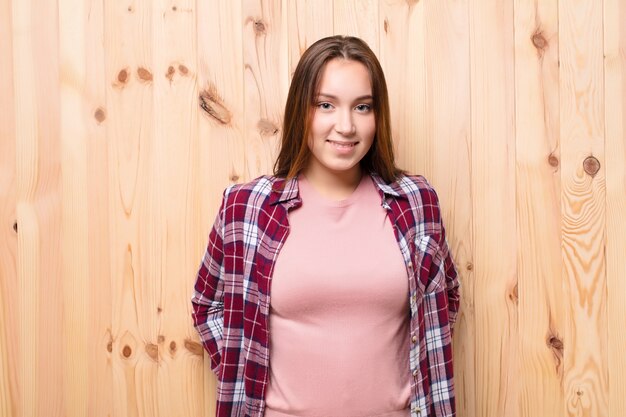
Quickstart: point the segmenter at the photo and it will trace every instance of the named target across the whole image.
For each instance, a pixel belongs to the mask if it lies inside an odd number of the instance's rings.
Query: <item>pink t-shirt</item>
[[[409,415],[410,382],[409,365],[409,318],[407,273],[392,227],[375,186],[369,175],[364,175],[356,190],[347,200],[333,201],[320,195],[303,176],[299,176],[299,189],[303,204],[289,213],[290,233],[277,259],[271,285],[270,318],[270,378],[266,393],[266,417],[301,416],[334,417],[359,417],[368,416],[405,417]]]

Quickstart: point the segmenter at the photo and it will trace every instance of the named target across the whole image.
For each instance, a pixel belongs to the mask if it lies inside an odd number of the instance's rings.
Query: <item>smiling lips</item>
[[[349,150],[355,147],[355,145],[359,142],[347,142],[339,141],[327,140],[327,142],[331,143],[336,149],[341,150]]]

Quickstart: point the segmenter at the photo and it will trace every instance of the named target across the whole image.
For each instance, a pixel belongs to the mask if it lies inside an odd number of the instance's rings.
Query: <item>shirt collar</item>
[[[271,205],[282,203],[286,203],[295,200],[293,203],[297,204],[302,202],[299,196],[299,191],[297,177],[290,178],[292,179],[279,178],[273,183],[272,190],[269,201]],[[398,198],[407,198],[406,194],[398,182],[394,181],[388,184],[377,173],[371,172],[369,174],[377,187],[380,190],[385,194]]]

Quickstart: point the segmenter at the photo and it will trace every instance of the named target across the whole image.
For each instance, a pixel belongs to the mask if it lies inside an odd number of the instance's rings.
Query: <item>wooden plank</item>
[[[198,20],[206,23],[197,27],[198,61],[197,82],[199,87],[200,107],[197,121],[199,136],[192,144],[194,148],[193,178],[194,182],[191,188],[198,201],[195,202],[193,216],[188,225],[187,235],[193,237],[192,261],[195,270],[189,275],[194,279],[206,248],[208,235],[221,201],[223,189],[231,183],[244,181],[245,172],[244,149],[244,137],[245,133],[242,37],[244,21],[240,2],[223,0],[216,2],[198,2]],[[216,388],[216,378],[210,369],[208,356],[205,352],[203,361],[196,362],[192,372],[204,374],[203,383],[204,404],[204,416],[215,416]],[[198,342],[198,338],[194,331],[193,341]]]
[[[334,35],[333,0],[287,0],[285,4],[288,17],[286,21],[288,41],[289,80],[291,78],[301,56],[308,47],[316,41],[324,37],[330,36]]]
[[[20,367],[22,389],[21,406],[23,415],[27,417],[45,415],[53,417],[64,415],[62,375],[62,310],[59,239],[60,209],[60,188],[59,167],[60,163],[58,59],[58,28],[56,19],[48,19],[57,13],[56,2],[35,3],[28,1],[12,2],[15,112],[16,159],[17,175],[18,264],[20,335],[21,360]]]
[[[379,2],[376,0],[340,0],[333,3],[334,8],[333,19],[334,19],[333,30],[334,34],[356,36],[364,40],[375,53],[379,54],[379,34],[380,30],[379,7]]]
[[[152,383],[157,385],[158,412],[164,416],[200,416],[203,412],[203,385],[198,383],[202,376],[202,345],[191,340],[195,332],[191,324],[190,290],[193,286],[198,263],[192,241],[188,237],[194,225],[194,193],[199,190],[189,185],[196,179],[191,163],[196,160],[198,128],[196,41],[196,2],[192,0],[175,2],[165,1],[153,2],[153,19],[155,123],[155,137],[149,203],[155,209],[148,222],[147,235],[153,236],[153,256],[147,261],[156,267],[147,275],[161,278],[161,291],[158,297],[158,306],[154,312],[160,318],[157,336],[147,343],[148,355],[158,363],[158,377]],[[144,270],[148,271],[153,267],[146,265]]]
[[[604,417],[608,414],[607,316],[607,298],[605,252],[606,244],[605,193],[604,128],[604,112],[602,3],[566,0],[559,1],[560,111],[562,210],[562,253],[565,277],[566,323],[564,345],[564,408],[568,416]],[[584,161],[589,157],[595,158],[599,165],[591,160]]]
[[[282,119],[288,87],[287,37],[286,0],[253,0],[244,2],[242,11],[244,18],[243,46],[244,68],[244,88],[246,131],[245,129],[246,170],[245,179],[251,179],[263,174],[272,173],[278,149]]]
[[[521,415],[525,417],[541,415],[562,416],[564,397],[562,383],[563,369],[564,305],[561,292],[563,286],[561,260],[561,204],[559,126],[558,9],[556,2],[537,2],[515,1],[515,71],[517,190],[517,239],[520,351],[520,397]]]
[[[605,126],[606,202],[606,257],[607,281],[608,383],[609,417],[618,417],[626,415],[626,355],[626,336],[623,331],[625,326],[626,308],[623,297],[626,293],[626,263],[623,258],[626,253],[626,222],[623,217],[626,210],[626,36],[626,3],[618,0],[604,0],[604,64]]]
[[[86,416],[88,405],[88,322],[89,313],[87,308],[88,290],[88,240],[86,159],[87,124],[85,107],[86,59],[85,15],[84,2],[80,0],[58,2],[59,30],[59,45],[61,168],[61,182],[63,192],[61,196],[61,225],[60,229],[62,261],[61,265],[63,314],[61,339],[63,344],[62,364],[63,396],[66,416]]]
[[[106,74],[105,59],[104,2],[92,2],[83,12],[85,31],[85,79],[84,104],[86,139],[86,189],[83,196],[86,200],[88,214],[87,219],[87,246],[88,270],[84,278],[88,283],[88,351],[87,355],[88,367],[88,393],[87,416],[113,416],[113,385],[112,362],[113,358],[111,272],[111,248],[109,208],[110,191],[109,186],[109,157],[107,137],[107,129],[109,122],[106,95],[106,87],[110,79]]]
[[[151,344],[158,338],[159,319],[157,311],[161,290],[160,264],[150,265],[160,253],[154,230],[159,207],[154,207],[149,197],[155,192],[151,178],[154,159],[154,77],[164,73],[153,68],[152,27],[152,1],[138,1],[131,4],[105,2],[105,37],[107,90],[106,95],[110,117],[107,132],[109,168],[109,201],[112,319],[113,416],[159,416],[156,380],[159,365],[153,358],[154,350]]]
[[[470,50],[471,56],[471,138],[472,170],[471,187],[473,207],[475,341],[475,386],[476,408],[473,415],[469,409],[467,414],[484,417],[519,416],[519,396],[518,379],[511,376],[519,374],[517,346],[518,342],[518,328],[516,238],[515,125],[513,33],[513,1],[469,1]]]
[[[424,2],[411,2],[392,0],[386,0],[380,3],[380,15],[382,30],[380,34],[380,59],[387,81],[390,99],[390,107],[393,120],[392,127],[397,163],[402,168],[415,173],[429,172],[430,163],[427,156],[433,154],[429,147],[432,143],[427,140],[427,121],[421,115],[426,114],[426,81],[424,23]]]
[[[473,234],[472,217],[471,168],[470,103],[470,67],[468,1],[445,1],[425,2],[424,19],[425,89],[425,107],[418,117],[425,118],[429,155],[425,155],[430,163],[418,168],[418,172],[424,174],[435,188],[439,196],[448,242],[460,275],[461,287],[461,306],[454,335],[454,365],[458,416],[471,416],[476,407],[474,382],[476,334],[474,312]],[[412,134],[409,139],[416,141],[418,135]]]
[[[16,214],[17,195],[16,172],[16,142],[14,82],[13,66],[12,9],[12,1],[0,1],[0,75],[0,89],[3,93],[0,97],[0,106],[3,110],[0,114],[0,173],[0,221],[5,227],[0,228],[0,417],[22,417],[20,385],[20,319],[20,288],[17,278],[17,229]]]

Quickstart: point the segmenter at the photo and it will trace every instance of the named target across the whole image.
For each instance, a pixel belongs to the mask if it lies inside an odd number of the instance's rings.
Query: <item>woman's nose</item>
[[[340,111],[337,116],[338,118],[336,122],[335,127],[336,132],[344,136],[351,136],[356,132],[356,128],[350,111]]]

